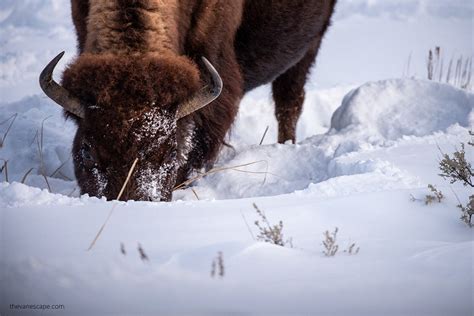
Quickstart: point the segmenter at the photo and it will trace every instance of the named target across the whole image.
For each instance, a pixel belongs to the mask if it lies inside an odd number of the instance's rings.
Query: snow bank
[[[295,146],[278,144],[240,148],[236,151],[226,150],[221,156],[219,164],[227,166],[237,166],[255,162],[251,167],[215,174],[199,181],[195,190],[201,198],[216,198],[220,199],[275,195],[303,190],[314,184],[308,191],[315,193],[325,192],[330,196],[335,190],[341,194],[392,189],[413,188],[423,186],[424,181],[412,172],[407,172],[396,165],[400,162],[393,161],[388,157],[381,159],[377,157],[365,158],[364,153],[381,147],[394,148],[405,139],[411,138],[414,143],[416,138],[425,137],[431,143],[435,142],[429,136],[435,135],[440,143],[444,143],[443,134],[449,130],[454,134],[454,127],[458,125],[461,131],[456,132],[456,137],[464,140],[468,139],[467,129],[474,127],[474,94],[445,85],[431,82],[409,79],[401,79],[369,83],[348,93],[332,117],[329,131],[325,134],[310,137]],[[431,145],[430,150],[418,154],[417,159],[424,159],[430,162],[432,157],[437,157],[436,146]],[[176,197],[192,199],[194,195],[190,192],[179,192]],[[309,115],[302,120],[308,125],[314,120],[314,116]],[[317,104],[309,103],[305,106],[317,108]],[[433,170],[438,169],[433,160]],[[343,181],[347,175],[349,180]]]
[[[308,137],[296,145],[286,144],[275,144],[277,127],[273,112],[273,106],[265,90],[261,90],[245,98],[229,141],[235,147],[223,149],[216,166],[229,167],[251,164],[251,165],[213,174],[195,183],[194,190],[201,199],[227,199],[277,195],[305,190],[312,194],[331,196],[335,194],[348,195],[352,193],[395,189],[418,188],[425,182],[412,170],[408,171],[389,157],[372,156],[365,154],[380,148],[395,148],[407,138],[412,145],[419,138],[425,138],[430,144],[447,142],[443,138],[445,134],[464,139],[469,136],[466,130],[473,126],[474,94],[436,83],[409,79],[374,82],[353,90],[343,98],[343,88],[310,92],[298,128],[299,136]],[[34,96],[12,103],[0,104],[3,110],[0,114],[0,133],[5,132],[14,115],[18,114],[0,153],[0,158],[8,160],[9,182],[23,180],[28,171],[33,168],[24,181],[28,185],[75,197],[80,193],[75,182],[70,151],[76,126],[64,120],[60,108],[44,97]],[[194,200],[196,195],[190,190],[175,192],[174,199]],[[268,123],[270,127],[263,146],[258,145]],[[437,152],[427,149],[420,157],[437,156]],[[43,125],[43,131],[41,156],[38,146]],[[49,176],[47,182],[41,174]],[[318,131],[320,135],[312,136]]]
[[[5,135],[6,131],[11,127],[0,150],[0,158],[8,161],[8,176],[9,182],[23,182],[29,185],[43,189],[50,188],[53,192],[68,195],[73,192],[75,186],[72,160],[71,155],[72,138],[76,128],[72,122],[64,120],[61,108],[43,96],[26,97],[20,101],[7,104],[0,104],[1,111],[0,116],[0,135]],[[2,172],[3,181],[6,177],[5,172]],[[47,182],[42,175],[47,175]]]
[[[424,194],[424,190],[409,190],[355,195],[343,198],[317,199],[311,197],[281,196],[270,199],[182,203],[128,203],[119,205],[93,251],[85,251],[109,212],[110,204],[70,206],[27,207],[1,210],[3,227],[0,239],[2,247],[0,285],[3,302],[19,304],[33,302],[48,304],[65,304],[67,314],[93,315],[114,314],[219,315],[236,314],[269,315],[321,314],[342,315],[469,315],[472,307],[472,233],[459,220],[456,212],[446,206],[457,202],[453,196],[442,204],[430,206],[408,200],[409,193],[419,196]],[[283,248],[254,241],[242,217],[246,218],[254,235],[258,234],[252,222],[258,218],[250,204],[255,201],[273,224],[282,219],[285,237],[292,237],[295,248]],[[338,243],[342,249],[334,258],[323,257],[321,243],[324,231],[339,227]],[[220,250],[223,254],[225,278],[212,278],[210,274],[213,260]],[[343,251],[354,241],[361,251],[352,257]],[[138,243],[142,246],[149,260],[139,260]],[[8,305],[0,305],[0,312],[10,313]]]
[[[334,114],[331,120],[331,128],[338,132],[350,129],[356,129],[363,130],[371,136],[389,140],[395,140],[405,136],[426,136],[438,131],[444,131],[455,123],[467,128],[474,125],[474,94],[454,88],[449,85],[411,79],[403,80],[399,79],[366,84],[348,94],[344,99],[342,104]]]

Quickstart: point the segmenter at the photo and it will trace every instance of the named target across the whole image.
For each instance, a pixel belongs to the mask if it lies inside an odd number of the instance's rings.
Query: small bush
[[[434,186],[430,184],[429,183],[428,187],[432,193],[425,196],[425,204],[428,205],[434,203],[436,200],[439,204],[444,198],[444,197],[443,193]]]
[[[291,238],[285,240],[283,233],[283,222],[281,221],[276,225],[271,225],[263,211],[259,209],[257,205],[253,202],[253,207],[254,207],[258,215],[261,219],[261,224],[258,219],[254,223],[257,227],[259,229],[259,233],[256,238],[257,240],[274,244],[280,246],[287,246],[293,247]]]
[[[474,187],[474,171],[470,163],[466,160],[465,153],[465,144],[461,142],[461,149],[454,152],[452,157],[449,155],[442,152],[443,159],[439,162],[439,167],[441,171],[439,175],[452,184],[460,182],[465,186]],[[474,213],[474,195],[471,195],[468,202],[464,206],[457,196],[459,203],[457,206],[462,212],[461,220],[472,227],[472,216]],[[468,146],[474,147],[474,141],[467,142]],[[474,133],[470,130],[469,134],[474,137]]]
[[[149,259],[142,246],[140,245],[142,244],[138,244],[138,250],[140,257],[141,260],[144,261],[149,261]]]
[[[324,234],[325,239],[324,239],[322,243],[324,247],[323,254],[327,257],[332,257],[336,255],[339,249],[339,246],[337,242],[337,235],[339,231],[338,227],[335,227],[334,231],[330,233],[329,231],[325,231]],[[355,242],[351,243],[350,243],[346,250],[344,250],[344,253],[346,253],[350,255],[355,255],[359,253],[360,247],[356,246]]]
[[[211,276],[213,279],[216,275],[216,274],[221,278],[223,278],[225,274],[224,261],[223,257],[223,253],[220,251],[219,251],[216,258],[212,261],[211,270]]]
[[[469,197],[469,201],[465,206],[460,203],[457,206],[462,212],[461,220],[467,224],[468,226],[472,227],[472,217],[474,213],[474,195],[472,195]]]
[[[339,249],[339,245],[336,242],[338,229],[337,226],[331,234],[327,229],[324,233],[324,237],[323,244],[324,248],[323,253],[326,257],[334,257]]]
[[[348,248],[348,249],[343,252],[345,252],[349,254],[350,255],[355,255],[359,253],[360,247],[356,247],[356,243],[351,243]]]
[[[323,245],[325,249],[323,252],[324,256],[331,257],[335,256],[339,248],[337,244],[337,238],[338,228],[336,227],[334,231],[335,232],[330,233],[329,231],[325,231],[324,236],[325,236],[325,240],[323,241]]]
[[[439,167],[441,171],[439,175],[445,179],[449,180],[451,184],[453,184],[459,181],[465,186],[469,186],[474,187],[473,179],[474,175],[474,171],[472,168],[470,163],[466,160],[465,155],[465,144],[461,142],[461,149],[454,152],[452,157],[447,154],[443,154],[443,158],[440,162]]]

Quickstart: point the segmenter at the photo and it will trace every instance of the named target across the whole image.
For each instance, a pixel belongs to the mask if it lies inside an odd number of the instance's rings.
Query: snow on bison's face
[[[192,146],[194,127],[189,115],[205,106],[217,98],[222,90],[222,81],[214,67],[203,57],[203,64],[210,73],[212,84],[203,88],[198,67],[187,58],[178,56],[164,57],[148,54],[134,57],[105,54],[83,54],[66,69],[63,75],[62,87],[52,79],[52,72],[64,53],[61,53],[46,66],[40,77],[40,84],[43,90],[50,98],[63,107],[67,115],[75,120],[78,127],[74,141],[72,152],[76,177],[82,193],[116,200],[133,163],[137,159],[137,163],[120,200],[170,201],[176,181],[179,168],[185,165]]]

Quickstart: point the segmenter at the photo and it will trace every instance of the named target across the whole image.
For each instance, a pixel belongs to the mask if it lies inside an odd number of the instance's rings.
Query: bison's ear
[[[205,86],[199,91],[190,99],[186,102],[182,103],[178,108],[176,116],[177,120],[178,120],[191,114],[206,106],[218,98],[222,91],[223,85],[222,79],[217,71],[213,65],[204,57],[202,57],[204,64],[211,75],[212,84]]]

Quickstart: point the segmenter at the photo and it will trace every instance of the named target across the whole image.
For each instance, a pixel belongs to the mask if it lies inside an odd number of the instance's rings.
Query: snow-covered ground
[[[325,42],[308,90],[304,113],[298,125],[298,144],[275,145],[276,124],[268,88],[257,89],[244,99],[229,141],[234,147],[223,149],[217,165],[221,167],[242,166],[207,176],[194,184],[192,190],[176,191],[172,203],[110,202],[79,195],[69,152],[76,127],[63,119],[60,109],[38,91],[37,75],[45,63],[63,49],[73,58],[76,43],[69,19],[68,1],[57,0],[1,0],[0,7],[0,140],[12,124],[0,150],[0,166],[9,161],[0,174],[0,267],[0,314],[34,314],[32,310],[15,310],[10,304],[63,304],[65,309],[45,312],[84,315],[218,315],[472,315],[474,311],[473,267],[474,231],[461,222],[454,191],[464,203],[472,192],[459,184],[451,185],[437,175],[440,150],[450,153],[470,138],[468,132],[474,128],[474,93],[451,86],[423,80],[426,50],[439,44],[454,54],[472,55],[472,4],[468,1],[368,1],[359,0],[340,2],[333,26]],[[265,212],[272,225],[282,221],[285,238],[292,238],[292,249],[256,241],[258,216],[252,203]],[[323,233],[338,227],[338,252],[331,258],[323,256]],[[433,184],[447,196],[441,203],[424,204],[428,184]],[[224,276],[211,277],[212,264],[222,251]],[[402,75],[409,52],[413,52],[411,78],[388,79]],[[108,215],[112,214],[93,250],[86,251]],[[356,255],[345,252],[353,242],[360,250]],[[270,126],[262,145],[258,145],[266,127]],[[467,159],[474,163],[474,152],[467,151]],[[149,260],[141,260],[139,246]],[[387,33],[395,38],[387,44]],[[362,32],[362,40],[355,39]]]

